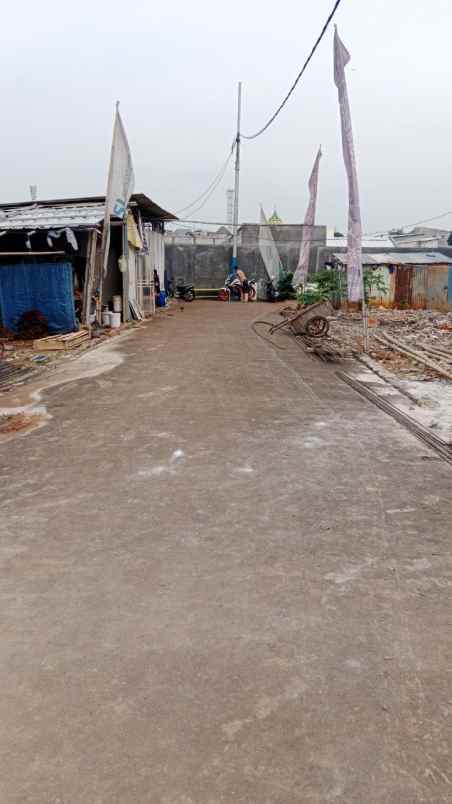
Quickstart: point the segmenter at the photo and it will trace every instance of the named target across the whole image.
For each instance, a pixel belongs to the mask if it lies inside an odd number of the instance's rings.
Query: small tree
[[[376,294],[382,295],[382,294],[386,293],[387,287],[385,282],[380,272],[377,270],[370,268],[366,268],[363,273],[364,291],[366,304],[368,304],[370,298]]]
[[[277,286],[278,293],[281,300],[292,299],[296,299],[296,294],[294,290],[292,285],[293,273],[288,272],[283,274],[279,280]]]
[[[327,267],[316,275],[317,284],[322,298],[327,298],[333,301],[339,301],[346,296],[346,272],[341,270],[336,265],[332,267]]]
[[[302,299],[304,304],[310,304],[325,299],[329,299],[334,305],[339,306],[341,301],[347,298],[347,274],[345,270],[340,270],[336,265],[325,268],[316,274],[312,284],[315,286],[304,291]],[[363,273],[364,292],[366,304],[374,294],[384,294],[386,291],[386,284],[379,271],[371,268],[366,268]]]

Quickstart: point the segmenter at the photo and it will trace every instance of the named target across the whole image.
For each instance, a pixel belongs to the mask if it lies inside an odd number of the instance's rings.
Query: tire
[[[306,323],[305,330],[307,335],[311,337],[323,337],[328,333],[329,329],[329,322],[325,317],[321,316],[314,316]]]
[[[255,301],[257,294],[257,292],[255,286],[251,285],[249,287],[248,293],[249,301]]]
[[[186,291],[184,295],[184,301],[188,302],[192,302],[195,298],[195,294],[193,290],[191,289],[190,289]]]

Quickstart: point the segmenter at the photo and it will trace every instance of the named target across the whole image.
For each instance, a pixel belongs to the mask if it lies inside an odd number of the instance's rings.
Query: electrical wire
[[[267,130],[277,117],[288,101],[298,84],[314,55],[334,17],[339,6],[342,0],[336,0],[332,9],[317,39],[300,71],[284,99],[271,117],[263,127],[253,135],[247,135],[241,134],[240,136],[247,140],[251,140],[257,138]]]
[[[191,211],[191,214],[195,214],[201,210],[207,203],[222,181],[226,172],[228,166],[228,162],[224,167],[223,171],[219,176],[217,181],[208,194],[201,203],[200,205]]]
[[[206,195],[210,198],[209,194],[212,188],[212,193],[221,181],[225,173],[234,152],[236,144],[236,140],[235,137],[226,160],[213,180],[202,194],[195,199],[192,203],[176,211],[176,215],[178,215],[185,212],[198,204]],[[202,205],[195,210],[192,210],[190,214],[193,214],[204,206],[204,201]]]
[[[397,228],[402,230],[406,228],[411,228],[423,224],[430,223],[448,216],[452,215],[452,210],[451,210],[430,218],[418,221],[411,223],[405,224]],[[382,234],[388,234],[388,230],[383,230],[385,231],[380,231],[366,234],[365,236],[374,236]]]
[[[452,210],[451,210],[426,219],[418,220],[414,222],[408,223],[398,227],[400,229],[409,228],[428,223],[433,222],[452,215]],[[206,225],[229,226],[228,222],[222,221],[209,221],[194,219],[182,218],[179,222],[183,223],[201,225]],[[368,238],[382,236],[388,236],[391,230],[387,229],[370,232],[363,232],[363,238]],[[289,227],[303,224],[278,224],[278,228]],[[311,239],[311,242],[320,242],[324,243],[324,239],[318,238],[320,239]],[[252,223],[248,222],[245,224],[240,225],[263,225],[259,222]],[[337,239],[347,239],[346,233],[343,237]],[[376,239],[375,244],[378,245],[378,240]]]

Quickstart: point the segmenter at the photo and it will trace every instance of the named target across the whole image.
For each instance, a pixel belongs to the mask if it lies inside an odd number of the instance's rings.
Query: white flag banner
[[[107,270],[110,232],[110,217],[114,216],[122,219],[126,218],[128,204],[134,188],[134,174],[130,149],[125,130],[119,110],[119,104],[117,104],[114,125],[107,188],[103,236],[104,268],[104,276]]]
[[[284,272],[276,245],[273,236],[270,225],[269,225],[262,206],[260,212],[260,223],[258,239],[260,253],[270,279],[277,284],[282,277]]]
[[[319,170],[320,159],[322,155],[321,146],[319,148],[308,184],[308,187],[310,195],[309,202],[305,217],[299,259],[297,267],[293,277],[292,284],[294,288],[305,284],[309,268],[309,262],[313,233],[313,229],[315,222],[317,197]]]
[[[350,55],[340,39],[336,28],[334,38],[334,81],[338,90],[341,124],[343,156],[347,174],[349,197],[348,229],[347,244],[347,276],[349,301],[355,302],[363,299],[362,239],[362,230],[359,193],[350,109],[345,72],[345,68],[350,60]]]
[[[134,186],[134,174],[130,150],[125,130],[118,107],[116,111],[108,179],[106,203],[106,214],[121,218],[125,217],[128,203],[133,192]]]

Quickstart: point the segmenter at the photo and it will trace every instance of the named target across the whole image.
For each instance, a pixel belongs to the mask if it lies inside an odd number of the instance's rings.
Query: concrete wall
[[[180,279],[192,283],[199,288],[217,288],[222,286],[230,270],[232,251],[232,245],[194,245],[190,243],[174,244],[167,239],[165,245],[165,268],[174,282]],[[241,227],[238,254],[239,265],[250,279],[267,279],[267,274],[260,253],[258,240],[259,226],[246,224]],[[303,226],[286,226],[271,226],[282,263],[288,272],[294,272],[298,262]],[[326,226],[315,227],[312,237],[315,241],[326,242]],[[316,263],[316,249],[312,248],[310,270],[314,271]]]

